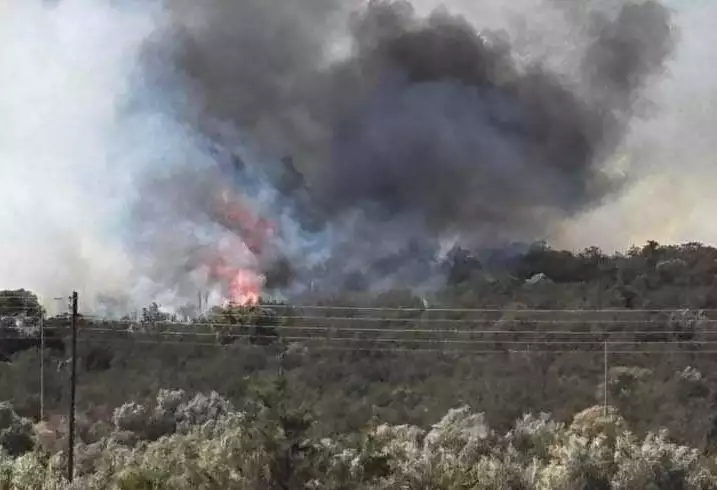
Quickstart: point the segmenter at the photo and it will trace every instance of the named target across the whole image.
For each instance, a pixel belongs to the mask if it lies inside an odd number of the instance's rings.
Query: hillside
[[[345,441],[324,451],[369,451],[365,438],[376,424],[388,424],[381,433],[390,438],[414,437],[418,429],[394,428],[407,423],[426,430],[444,417],[467,433],[492,433],[470,440],[470,470],[458,463],[426,488],[457,488],[445,482],[446,477],[468,482],[477,467],[496,472],[496,482],[505,482],[506,475],[524,482],[505,487],[504,483],[468,488],[584,488],[526,480],[529,471],[554,479],[585,478],[593,470],[614,483],[611,488],[634,488],[640,451],[685,453],[669,441],[695,448],[694,455],[673,464],[691,468],[680,474],[699,481],[701,472],[709,472],[716,438],[717,249],[696,244],[661,246],[653,242],[622,255],[604,255],[594,248],[578,255],[537,245],[523,254],[499,258],[461,251],[452,254],[445,289],[421,297],[403,290],[374,294],[364,291],[327,297],[306,298],[294,305],[268,303],[250,308],[220,308],[196,318],[172,318],[152,304],[138,317],[111,321],[88,314],[80,318],[78,382],[79,439],[100,449],[102,465],[110,465],[106,447],[119,431],[116,410],[129,400],[152,408],[161,389],[185,390],[186,393],[215,393],[232,408],[246,414],[266,403],[266,393],[275,393],[279,382],[281,411],[304,414],[313,422],[301,427],[316,445],[324,438]],[[39,421],[39,357],[33,332],[25,334],[20,344],[10,324],[2,344],[11,361],[0,366],[0,391],[20,416]],[[68,399],[66,316],[46,319],[44,421],[61,437]],[[580,437],[575,416],[605,401],[605,378],[610,424],[620,424],[619,442],[608,442],[625,447],[626,460],[591,469],[568,469],[569,451],[589,451],[588,458],[598,458],[605,440],[593,443]],[[138,462],[146,452],[185,458],[178,451],[217,451],[229,433],[248,430],[226,422],[220,432],[192,432],[177,436],[170,443],[185,449],[169,450],[168,441],[133,447],[124,461],[140,473],[150,470]],[[354,466],[338,469],[354,486],[321,486],[317,488],[393,488],[426,471],[423,449],[412,449],[389,464],[391,475],[363,482]],[[24,329],[31,329],[39,310],[17,305],[18,292],[5,292],[3,317],[15,318],[24,311]],[[540,431],[544,446],[517,446],[515,430]],[[131,430],[155,440],[162,431],[134,426]],[[306,463],[316,472],[328,463],[318,456]],[[175,488],[189,488],[191,477],[182,472]],[[713,488],[695,483],[657,488]],[[260,479],[230,488],[255,488]],[[233,464],[250,464],[226,452]],[[141,418],[156,409],[138,409]],[[467,405],[471,412],[449,412]],[[534,463],[534,450],[543,455]],[[536,414],[551,413],[549,420]]]

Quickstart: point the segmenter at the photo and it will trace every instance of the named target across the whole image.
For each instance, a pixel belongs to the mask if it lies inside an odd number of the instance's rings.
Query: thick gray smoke
[[[693,127],[712,128],[714,120],[686,92],[712,93],[715,77],[705,76],[710,10],[699,6],[679,21],[690,41],[670,68],[678,77],[660,76],[674,41],[670,13],[657,2],[533,0],[496,1],[444,0],[414,0],[410,3],[321,0],[157,0],[153,1],[77,0],[0,0],[0,189],[2,193],[0,287],[33,289],[49,300],[79,289],[85,310],[102,293],[142,305],[152,300],[174,305],[196,299],[197,289],[220,285],[216,300],[225,295],[230,271],[246,268],[264,273],[267,287],[292,292],[307,287],[419,286],[441,278],[434,260],[456,243],[475,246],[510,240],[532,240],[564,233],[567,243],[598,244],[612,237],[619,246],[628,246],[635,228],[648,238],[665,220],[631,222],[597,238],[584,213],[599,209],[619,215],[624,198],[625,178],[610,171],[615,155],[637,159],[660,156],[661,167],[642,166],[628,178],[671,175],[668,158],[701,159],[692,181],[682,180],[685,189],[705,184],[714,140]],[[652,190],[629,181],[627,189],[641,188],[623,208],[640,209]],[[664,111],[652,124],[638,121],[654,112],[653,98]],[[705,200],[684,193],[683,208]],[[691,227],[703,230],[702,220],[694,219]]]
[[[279,234],[267,248],[277,249],[259,267],[270,270],[277,257],[286,257],[299,284],[315,278],[316,268],[302,260],[313,240],[323,272],[320,278],[335,286],[351,282],[359,272],[365,286],[393,280],[418,284],[434,274],[424,266],[448,240],[474,246],[505,240],[541,239],[557,222],[593,207],[622,184],[603,171],[603,163],[619,148],[649,78],[661,72],[674,44],[669,11],[657,2],[625,3],[604,11],[563,9],[568,24],[580,29],[583,44],[568,77],[538,60],[519,63],[509,40],[444,9],[421,17],[407,1],[377,1],[343,6],[324,0],[227,2],[167,0],[171,27],[149,45],[146,67],[164,87],[180,82],[190,100],[182,106],[182,118],[230,152],[238,143],[272,159],[292,153],[294,165],[283,168],[283,180],[275,178],[281,167],[257,164],[256,157],[226,167],[239,178],[233,190],[241,195],[269,184],[271,196],[258,207],[279,223]],[[156,203],[182,201],[139,219],[143,237],[162,237],[143,242],[155,258],[168,242],[180,247],[175,254],[165,255],[171,263],[155,264],[160,278],[176,284],[177,261],[183,247],[202,248],[196,232],[177,235],[176,223],[185,219],[208,230],[210,223],[232,230],[213,215],[211,194],[219,189],[202,175],[174,176],[147,189],[138,209],[157,209]],[[257,184],[247,184],[247,162],[261,173]],[[287,185],[286,171],[295,177]]]
[[[613,151],[631,115],[631,103],[649,75],[660,69],[670,49],[670,29],[666,10],[654,3],[625,6],[613,21],[601,25],[582,62],[586,80],[594,86],[587,101],[579,99],[559,77],[535,65],[519,71],[513,62],[508,44],[481,37],[467,21],[438,12],[425,20],[416,19],[407,3],[372,3],[355,28],[357,52],[342,68],[353,73],[363,90],[350,90],[346,101],[345,83],[336,84],[345,111],[332,120],[333,150],[324,185],[329,208],[342,210],[366,203],[378,206],[379,218],[419,214],[433,232],[482,230],[535,234],[547,225],[538,212],[569,214],[591,204],[611,189],[600,170],[601,158]]]

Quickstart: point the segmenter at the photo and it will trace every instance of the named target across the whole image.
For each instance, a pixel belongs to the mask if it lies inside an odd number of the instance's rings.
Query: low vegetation
[[[280,382],[240,412],[218,394],[190,396],[183,391],[160,390],[152,404],[127,403],[114,410],[111,423],[94,425],[77,448],[77,464],[74,484],[65,482],[66,452],[56,449],[63,435],[44,424],[34,426],[16,416],[2,422],[4,454],[0,455],[0,485],[4,488],[52,489],[67,488],[104,489],[343,489],[542,489],[717,489],[716,459],[698,450],[672,442],[664,430],[638,437],[613,407],[591,407],[579,413],[567,424],[552,420],[548,415],[523,415],[508,431],[500,432],[490,427],[484,415],[466,406],[454,408],[428,428],[375,422],[355,433],[319,438],[312,433],[313,420],[309,412],[288,409],[282,401]],[[15,435],[11,441],[3,436],[11,430]]]
[[[152,304],[137,316],[111,320],[81,317],[78,374],[78,459],[76,488],[216,488],[265,489],[493,488],[498,489],[717,488],[717,406],[716,357],[717,249],[700,245],[664,246],[652,242],[625,254],[607,255],[594,248],[575,254],[537,245],[518,254],[473,254],[456,249],[445,266],[448,286],[424,298],[403,290],[375,293],[359,290],[330,297],[302,298],[304,307],[267,303],[251,308],[227,308],[173,318]],[[30,291],[0,292],[0,315],[5,323],[0,344],[6,362],[0,364],[0,397],[12,404],[0,405],[0,440],[5,488],[63,488],[68,392],[67,316],[46,319],[46,352],[41,359],[35,328],[43,311]],[[40,414],[40,360],[45,366],[43,410]]]

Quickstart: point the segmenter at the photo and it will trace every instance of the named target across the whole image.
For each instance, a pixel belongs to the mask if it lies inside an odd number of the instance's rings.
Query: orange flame
[[[207,258],[206,263],[208,270],[208,276],[210,280],[222,282],[226,285],[228,296],[227,300],[229,304],[240,306],[248,306],[257,304],[261,296],[264,280],[263,276],[252,269],[247,267],[238,267],[228,263],[226,256],[219,252],[217,254]],[[228,255],[232,250],[223,252]]]
[[[239,269],[231,279],[229,285],[230,303],[239,306],[250,306],[258,304],[261,295],[262,287],[262,278],[253,271],[246,269]]]
[[[262,293],[264,282],[264,277],[254,269],[247,267],[238,267],[231,264],[231,257],[245,255],[247,251],[257,258],[261,254],[274,231],[273,225],[268,221],[254,215],[250,208],[237,198],[230,196],[228,192],[224,192],[216,202],[218,215],[221,221],[236,234],[239,243],[229,245],[225,250],[219,247],[215,255],[207,260],[210,279],[223,281],[228,290],[228,303],[239,306],[249,306],[258,304]]]

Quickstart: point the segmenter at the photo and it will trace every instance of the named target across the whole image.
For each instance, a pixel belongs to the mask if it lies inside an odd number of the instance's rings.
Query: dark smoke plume
[[[659,74],[674,44],[668,10],[655,1],[623,5],[608,13],[565,12],[588,27],[589,43],[582,57],[579,86],[536,63],[521,67],[514,61],[509,42],[443,10],[421,19],[408,2],[376,0],[362,6],[323,0],[266,1],[166,0],[173,27],[148,47],[147,68],[175,82],[178,75],[190,98],[181,115],[204,134],[230,150],[236,145],[274,161],[289,153],[295,157],[278,165],[261,164],[262,159],[244,156],[241,164],[225,165],[224,177],[176,176],[162,184],[149,187],[138,207],[163,211],[146,214],[137,223],[154,236],[172,236],[171,243],[194,246],[198,238],[176,234],[178,217],[208,227],[226,228],[208,208],[219,183],[232,174],[240,177],[234,191],[242,193],[271,182],[272,204],[262,208],[291,230],[281,229],[270,257],[288,256],[296,282],[308,281],[319,270],[331,285],[353,283],[357,272],[370,287],[388,279],[417,284],[432,276],[425,266],[447,239],[478,247],[500,240],[541,238],[557,222],[591,207],[620,186],[602,171],[603,162],[615,152],[629,128],[634,106],[651,76]],[[334,59],[327,55],[327,40],[337,40],[349,32],[349,52]],[[163,200],[180,195],[182,206],[157,206],[147,201]],[[311,254],[319,260],[309,267],[301,258]],[[259,175],[252,185],[245,178],[251,171]],[[228,128],[230,136],[219,136],[215,128]],[[346,17],[346,5],[355,11]]]

